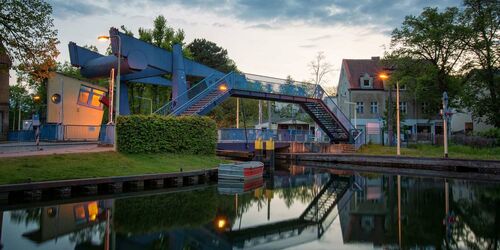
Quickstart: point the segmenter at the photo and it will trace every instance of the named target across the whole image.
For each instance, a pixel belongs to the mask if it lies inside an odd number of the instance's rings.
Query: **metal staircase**
[[[317,102],[306,102],[301,105],[304,110],[310,115],[326,134],[331,138],[335,138],[336,141],[345,141],[349,140],[349,133],[346,132],[346,130],[342,128],[340,123],[332,112],[327,108],[321,100]]]
[[[343,114],[334,102],[319,85],[297,82],[289,82],[286,80],[262,76],[232,72],[226,75],[212,75],[204,79],[182,94],[156,111],[155,114],[172,115],[205,115],[216,106],[221,103],[230,96],[255,99],[259,99],[293,103],[299,104],[312,118],[328,136],[331,142],[344,142],[357,143],[356,139],[360,137],[358,132],[351,123],[349,119]],[[185,102],[180,103],[181,100]]]

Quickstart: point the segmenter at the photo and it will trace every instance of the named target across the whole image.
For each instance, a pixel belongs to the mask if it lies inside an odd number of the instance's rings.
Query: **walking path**
[[[0,158],[7,157],[13,157],[32,156],[45,155],[60,154],[79,153],[102,152],[113,151],[113,147],[103,147],[99,146],[97,142],[58,142],[60,143],[52,142],[41,142],[38,149],[34,142],[10,142],[0,144]]]

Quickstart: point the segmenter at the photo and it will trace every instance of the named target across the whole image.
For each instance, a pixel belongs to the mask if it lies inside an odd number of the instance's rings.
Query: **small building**
[[[93,141],[98,140],[104,112],[101,100],[107,93],[107,89],[103,87],[58,73],[48,80],[47,87],[47,124],[61,124],[58,139],[61,140],[88,140]]]

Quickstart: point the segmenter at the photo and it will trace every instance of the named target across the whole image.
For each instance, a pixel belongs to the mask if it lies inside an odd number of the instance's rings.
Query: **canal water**
[[[41,205],[30,204],[1,206],[0,217],[2,250],[55,249],[115,249],[120,250],[145,249],[402,249],[500,249],[500,183],[489,182],[395,175],[333,170],[321,170],[299,166],[292,166],[275,172],[272,177],[245,183],[220,183],[216,185],[192,187],[188,190],[176,191],[172,190],[132,193],[105,199],[78,198],[70,201],[45,202]]]

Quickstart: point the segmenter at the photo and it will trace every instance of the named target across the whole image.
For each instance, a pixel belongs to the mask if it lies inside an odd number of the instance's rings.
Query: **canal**
[[[375,248],[390,249],[500,249],[500,183],[490,182],[425,177],[416,175],[408,176],[340,170],[328,170],[292,165],[277,169],[272,177],[241,183],[222,182],[217,185],[194,186],[182,190],[146,191],[101,199],[82,197],[58,201],[0,206],[0,242],[3,250],[18,249],[73,249],[77,250],[106,249],[128,250],[133,249],[371,249]]]

